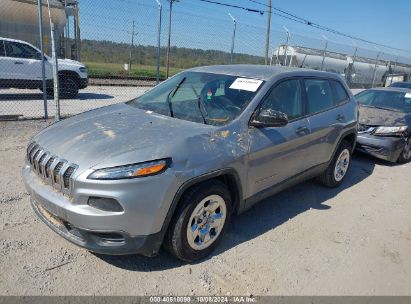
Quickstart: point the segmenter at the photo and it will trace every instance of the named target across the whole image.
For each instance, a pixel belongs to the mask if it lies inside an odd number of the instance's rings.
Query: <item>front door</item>
[[[280,127],[260,128],[250,127],[250,149],[248,167],[248,196],[251,196],[280,183],[302,172],[307,169],[306,163],[306,159],[312,157],[306,153],[307,140],[310,133],[310,128],[308,120],[304,118],[303,83],[301,79],[289,79],[276,84],[261,105],[261,110],[270,108],[287,114],[289,122],[286,126]]]
[[[39,81],[42,79],[41,56],[37,50],[30,46],[26,44],[18,42],[4,40],[5,51],[5,55],[4,59],[9,70],[7,73],[10,77],[10,79],[30,81]],[[51,74],[51,67],[50,63],[46,62],[46,78],[50,78]]]

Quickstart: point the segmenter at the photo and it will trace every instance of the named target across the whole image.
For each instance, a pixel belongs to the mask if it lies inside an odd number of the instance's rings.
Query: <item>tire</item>
[[[349,169],[350,163],[351,165],[352,148],[351,144],[347,141],[343,140],[340,145],[335,154],[331,162],[327,168],[317,179],[321,184],[327,187],[334,188],[340,186],[346,176]]]
[[[228,225],[231,216],[232,206],[230,194],[226,186],[220,181],[215,180],[205,182],[191,188],[183,195],[171,222],[169,228],[165,237],[164,246],[171,254],[180,259],[187,262],[192,262],[200,260],[209,255],[218,245]],[[209,213],[208,217],[204,212]]]
[[[406,163],[410,161],[411,159],[411,137],[410,137],[406,139],[406,144],[397,161],[399,163]]]
[[[79,89],[79,83],[74,77],[63,75],[59,77],[59,88],[60,98],[66,99],[70,99],[74,98],[78,95]]]

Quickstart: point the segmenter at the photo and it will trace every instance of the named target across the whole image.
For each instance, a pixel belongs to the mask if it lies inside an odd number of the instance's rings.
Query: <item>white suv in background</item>
[[[0,88],[7,88],[38,89],[42,90],[42,77],[41,54],[40,50],[27,42],[0,37]],[[67,59],[58,59],[58,70],[60,90],[60,97],[65,98],[73,98],[77,95],[79,90],[87,87],[88,83],[88,77],[87,68],[82,63]],[[46,62],[45,66],[47,85],[47,94],[53,95],[52,66],[52,62],[51,57],[45,56]]]

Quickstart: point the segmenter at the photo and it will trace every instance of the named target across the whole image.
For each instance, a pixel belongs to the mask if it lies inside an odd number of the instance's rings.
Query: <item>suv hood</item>
[[[68,59],[58,59],[58,65],[59,69],[66,68],[77,68],[75,69],[86,66],[80,62],[74,60]],[[52,58],[47,56],[47,60],[48,59],[50,63],[54,63],[53,62]]]
[[[411,127],[411,114],[387,110],[368,107],[361,106],[359,110],[360,110],[359,122],[362,124],[378,126],[401,126],[406,125]]]
[[[40,146],[61,158],[65,159],[69,162],[77,164],[83,171],[91,167],[99,168],[123,165],[158,159],[172,157],[180,158],[190,153],[196,153],[195,149],[207,150],[205,146],[210,145],[210,138],[217,127],[182,120],[145,111],[123,103],[87,112],[62,121],[52,125],[45,129],[33,138]]]

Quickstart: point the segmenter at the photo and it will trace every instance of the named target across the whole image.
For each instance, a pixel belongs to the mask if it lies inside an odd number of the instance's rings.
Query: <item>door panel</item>
[[[303,119],[289,123],[286,127],[270,128],[254,128],[250,129],[250,143],[248,183],[249,187],[248,192],[250,196],[275,185],[283,181],[304,171],[307,167],[304,162],[305,158],[309,157],[306,144],[309,139],[310,129],[308,119]]]
[[[311,140],[309,149],[309,153],[314,156],[312,165],[318,165],[329,161],[334,151],[336,142],[337,142],[344,126],[345,120],[345,116],[343,110],[343,106],[338,106],[338,100],[329,80],[325,79],[307,79],[304,81],[307,103],[307,112],[310,116],[308,118],[311,129]]]

